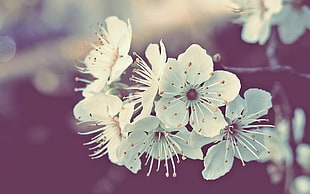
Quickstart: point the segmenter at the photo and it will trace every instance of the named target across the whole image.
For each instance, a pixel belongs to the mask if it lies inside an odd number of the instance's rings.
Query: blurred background
[[[205,181],[202,177],[203,162],[187,160],[181,162],[177,168],[178,178],[165,178],[163,172],[153,173],[150,177],[146,177],[146,169],[141,171],[136,175],[132,174],[125,168],[113,164],[105,157],[95,160],[89,158],[90,151],[82,144],[88,141],[90,137],[77,135],[77,131],[81,130],[72,115],[72,108],[82,97],[80,92],[74,92],[74,88],[78,85],[74,80],[75,76],[80,76],[75,66],[79,65],[91,48],[89,43],[93,41],[95,37],[89,26],[95,26],[97,22],[103,23],[106,17],[114,15],[124,20],[130,19],[133,30],[133,37],[131,51],[143,56],[148,43],[158,43],[162,39],[166,46],[168,57],[176,57],[192,43],[197,43],[205,47],[211,56],[220,52],[222,60],[214,68],[219,69],[237,67],[235,71],[242,83],[241,93],[251,87],[261,88],[277,94],[274,100],[285,109],[285,119],[291,119],[295,108],[300,107],[309,115],[310,107],[309,76],[300,76],[300,74],[310,74],[310,32],[305,33],[297,42],[289,46],[278,43],[276,55],[281,64],[288,65],[294,68],[296,72],[263,70],[256,72],[239,71],[246,67],[268,67],[268,60],[265,54],[266,46],[245,43],[240,39],[241,27],[230,20],[235,17],[227,7],[210,4],[203,0],[130,0],[9,0],[0,0],[0,194],[7,194],[111,194],[134,193],[268,193],[272,194],[283,193],[284,180],[272,185],[266,169],[268,163],[249,162],[244,168],[238,160],[229,174],[215,181]],[[303,141],[309,144],[309,127],[307,124]],[[270,117],[274,120],[274,114],[271,110]]]

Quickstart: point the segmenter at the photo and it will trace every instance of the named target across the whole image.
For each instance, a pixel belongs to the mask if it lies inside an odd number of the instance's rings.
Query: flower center
[[[189,89],[191,90],[187,91],[186,95],[187,99],[192,101],[197,99],[198,95],[197,91],[194,89]]]

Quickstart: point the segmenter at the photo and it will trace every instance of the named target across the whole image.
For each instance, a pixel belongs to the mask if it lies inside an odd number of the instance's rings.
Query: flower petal
[[[242,40],[248,43],[256,43],[258,40],[260,35],[260,31],[263,24],[262,20],[261,20],[259,15],[258,14],[254,14],[250,16],[249,17],[246,22],[246,24],[245,22],[242,29],[241,36]]]
[[[92,82],[92,83],[87,85],[85,89],[83,90],[82,94],[85,98],[86,97],[99,93],[103,91],[106,85],[108,77],[109,77],[109,73],[111,72],[108,71],[104,71],[106,72],[102,72],[106,74],[101,76],[103,77],[101,79],[97,79]]]
[[[112,69],[110,77],[109,82],[110,83],[114,81],[120,77],[123,72],[127,69],[129,65],[131,65],[133,60],[132,60],[131,56],[127,55],[128,56],[125,56],[118,58]]]
[[[227,124],[227,123],[220,109],[211,105],[207,103],[197,102],[198,103],[194,104],[192,108],[191,107],[190,123],[194,130],[200,134],[201,135],[209,137],[213,137],[219,134],[221,129],[223,129]]]
[[[118,158],[120,159],[120,163],[126,166],[131,172],[136,173],[141,169],[141,162],[140,157],[142,153],[144,146],[143,142],[147,136],[143,131],[133,131],[126,140],[123,141],[119,147],[117,152],[118,154]]]
[[[302,140],[304,136],[304,132],[306,123],[306,116],[304,110],[300,108],[296,108],[294,112],[294,116],[292,122],[293,127],[293,131],[294,139],[296,143],[300,143]]]
[[[258,118],[267,114],[268,113],[268,109],[272,107],[272,103],[271,101],[272,97],[270,93],[266,91],[259,89],[251,88],[253,89],[248,89],[244,94],[246,106],[245,110],[243,114],[244,115],[245,115],[249,118]]]
[[[146,50],[145,54],[148,60],[152,67],[152,72],[153,72],[155,76],[157,76],[161,75],[162,71],[163,67],[164,68],[166,60],[166,52],[165,47],[162,41],[160,41],[160,46],[161,52],[159,49],[159,45],[157,44],[149,44]]]
[[[182,90],[183,90],[184,84],[186,82],[186,78],[184,72],[185,70],[183,66],[175,59],[173,59],[169,58],[163,73],[162,79],[161,77],[159,88],[160,88],[160,95],[164,97],[171,97],[177,95],[179,95]]]
[[[194,130],[190,133],[189,144],[193,147],[197,147],[201,148],[201,147],[210,143],[214,143],[220,140],[221,140],[222,136],[220,135],[218,135],[212,138],[200,135],[195,131]]]
[[[193,85],[200,84],[206,80],[210,77],[210,73],[213,72],[213,62],[211,57],[207,54],[205,49],[204,49],[200,46],[196,44],[192,44],[186,51],[178,56],[178,61],[186,68],[187,74],[187,81]]]
[[[119,51],[121,52],[119,53],[126,54],[127,54],[129,50],[131,41],[132,32],[130,24],[128,20],[128,26],[125,22],[114,16],[113,16],[106,18],[106,22],[109,35],[109,39],[111,42],[115,47],[115,49],[123,49]]]
[[[186,103],[178,99],[172,98],[162,98],[157,102],[155,104],[155,109],[157,117],[164,123],[168,126],[171,127],[178,127],[186,125],[188,122],[188,110],[186,106]]]
[[[73,111],[75,118],[81,121],[87,122],[88,121],[99,121],[108,117],[116,115],[119,111],[121,107],[122,103],[120,99],[118,97],[110,95],[99,94],[95,94],[92,96],[88,96],[90,97],[85,98],[75,105]]]
[[[197,159],[202,160],[203,158],[203,154],[201,149],[199,148],[201,147],[193,147],[190,143],[189,145],[190,132],[186,130],[182,130],[182,131],[177,132],[175,136],[181,137],[182,138],[182,139],[179,138],[175,138],[175,141],[179,144],[183,151],[185,156],[192,159]]]
[[[118,147],[119,147],[121,143],[121,139],[119,137],[115,136],[111,138],[108,144],[110,145],[107,147],[108,155],[109,158],[112,163],[119,164],[120,160],[119,155],[117,153]]]
[[[230,119],[230,121],[234,120],[242,115],[242,111],[244,110],[245,106],[245,100],[238,95],[235,99],[227,104],[226,108],[225,112],[226,110],[225,116]]]
[[[131,117],[133,116],[134,108],[134,103],[128,103],[124,105],[123,105],[120,111],[119,118],[119,124],[121,129],[124,129],[125,125],[130,123]]]
[[[264,139],[266,135],[257,134],[253,135],[250,133],[241,133],[243,134],[236,135],[238,142],[236,146],[235,145],[235,149],[239,149],[240,153],[240,156],[238,152],[235,153],[237,158],[241,159],[246,162],[255,160],[259,160],[261,155],[265,155],[267,152],[265,144]],[[251,132],[264,133],[265,133],[265,130],[251,130]],[[264,145],[265,147],[261,146]]]
[[[151,131],[155,129],[159,126],[160,122],[160,120],[156,117],[152,116],[148,116],[148,117],[143,118],[140,120],[134,122],[134,123],[127,125],[126,126],[124,130],[125,133],[130,132],[138,131],[140,132],[144,131],[146,132]]]
[[[214,180],[224,175],[228,172],[229,172],[232,167],[233,161],[234,159],[232,149],[227,150],[225,141],[223,141],[209,148],[206,155],[204,159],[204,169],[202,172],[203,178],[207,180]]]
[[[212,76],[205,82],[203,87],[206,88],[204,98],[206,98],[212,105],[216,107],[223,106],[227,103],[235,99],[239,92],[241,87],[240,81],[236,75],[232,73],[225,71],[215,71],[213,76]]]
[[[303,18],[299,12],[293,6],[289,5],[286,6],[285,5],[282,11],[287,13],[286,15],[282,14],[284,18],[283,18],[282,22],[278,24],[278,30],[281,41],[286,44],[291,44],[297,40],[305,31],[306,30],[304,26],[303,22],[300,22],[301,18]]]

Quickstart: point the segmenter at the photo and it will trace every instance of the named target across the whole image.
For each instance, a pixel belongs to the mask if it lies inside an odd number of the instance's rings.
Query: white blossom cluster
[[[98,41],[83,62],[84,66],[78,69],[83,73],[89,74],[95,78],[91,81],[79,78],[76,80],[86,82],[86,87],[77,89],[77,91],[82,91],[83,99],[75,105],[73,112],[76,119],[83,123],[88,123],[96,128],[79,134],[86,135],[92,134],[91,140],[84,145],[93,145],[91,158],[98,158],[107,155],[112,163],[125,166],[133,173],[137,173],[141,168],[143,162],[148,165],[147,176],[154,170],[159,171],[162,165],[165,171],[165,176],[177,176],[176,168],[179,163],[187,158],[204,161],[204,168],[202,172],[203,178],[207,180],[217,179],[231,170],[234,158],[238,158],[244,166],[247,161],[258,160],[271,151],[266,147],[264,139],[270,135],[261,128],[274,127],[265,123],[268,119],[260,118],[266,115],[272,106],[270,93],[260,89],[248,89],[241,98],[239,94],[241,86],[240,81],[236,75],[227,71],[219,70],[214,71],[212,57],[207,54],[206,50],[197,44],[192,44],[176,58],[168,58],[163,41],[158,44],[149,44],[145,52],[146,60],[134,52],[135,60],[129,55],[132,33],[130,22],[125,22],[115,17],[108,17],[105,25],[100,25],[97,33]],[[133,66],[131,81],[136,83],[129,86],[121,82],[120,77],[129,66]],[[211,145],[205,155],[201,148],[206,145]],[[119,91],[124,89],[129,93],[124,98]]]
[[[306,31],[310,29],[310,8],[304,4],[305,0],[228,0],[229,6],[233,8],[236,12],[240,13],[240,17],[235,21],[243,25],[241,36],[242,40],[249,43],[258,43],[261,45],[265,44],[269,38],[272,26],[276,26],[277,27],[280,40],[285,44],[291,44],[298,40]]]

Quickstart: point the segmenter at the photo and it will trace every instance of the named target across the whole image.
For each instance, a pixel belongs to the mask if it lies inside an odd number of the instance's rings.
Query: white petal
[[[249,17],[245,24],[244,23],[241,35],[242,40],[249,43],[255,43],[258,41],[261,28],[263,24],[261,18],[260,20],[260,16],[257,14],[253,14],[253,15]]]
[[[160,41],[160,47],[161,51],[160,52],[158,44],[149,44],[149,45],[146,50],[145,54],[152,67],[152,70],[155,76],[160,76],[165,65],[166,59],[166,52],[165,47],[162,41]]]
[[[186,125],[188,122],[188,111],[186,105],[186,103],[178,99],[172,98],[162,98],[157,102],[155,104],[155,109],[157,117],[164,123],[169,126],[172,127],[178,127]]]
[[[125,133],[129,132],[140,131],[151,131],[155,129],[159,126],[160,122],[160,120],[158,118],[153,116],[148,116],[150,117],[141,118],[143,119],[134,122],[134,123],[127,125],[126,126],[124,130]]]
[[[309,194],[310,192],[310,177],[303,175],[301,176],[297,176],[299,177],[295,178],[293,184],[291,186],[290,192],[294,194]]]
[[[286,7],[285,11],[289,12],[287,14],[287,15],[282,23],[280,23],[278,29],[280,38],[283,43],[287,44],[291,44],[297,40],[305,31],[305,28],[303,23],[299,21],[301,20],[300,15],[292,6],[288,6],[290,7]]]
[[[201,149],[199,148],[201,147],[194,147],[190,144],[188,143],[189,141],[190,136],[190,132],[186,130],[183,130],[176,133],[176,136],[182,137],[183,139],[187,141],[187,143],[186,143],[182,140],[178,138],[174,138],[176,142],[180,145],[183,151],[185,156],[192,159],[197,159],[202,160],[203,158],[203,154]]]
[[[231,121],[241,116],[241,114],[245,107],[245,100],[238,95],[235,99],[227,104],[226,108],[225,112],[226,110],[225,116],[231,120]]]
[[[90,51],[90,52],[85,58],[84,63],[86,67],[87,71],[86,73],[90,73],[92,75],[96,78],[101,79],[108,79],[102,77],[109,77],[111,70],[109,67],[113,62],[112,59],[113,56],[108,55],[104,54],[102,55],[97,51],[94,49]],[[96,58],[96,60],[93,59]]]
[[[238,142],[237,141],[237,146],[235,146],[235,149],[239,149],[241,156],[241,158],[237,151],[236,154],[235,152],[237,158],[241,159],[246,162],[255,160],[259,160],[261,155],[263,155],[268,154],[266,149],[264,148],[266,147],[264,141],[265,135],[255,134],[256,135],[242,133],[244,134],[243,135],[237,136]],[[253,132],[263,133],[266,131],[262,130],[250,130]],[[265,147],[261,146],[264,145]]]
[[[129,22],[128,25],[123,21],[114,16],[111,16],[106,19],[107,26],[108,32],[110,36],[110,40],[112,44],[116,47],[115,50],[120,44],[120,48],[125,48],[123,52],[123,53],[127,54],[129,50],[131,39],[131,27]]]
[[[209,137],[213,137],[219,134],[221,129],[223,129],[227,124],[226,120],[225,120],[221,110],[216,107],[214,107],[208,103],[204,103],[198,102],[192,107],[192,111],[190,117],[190,123],[194,130],[200,134],[201,135]]]
[[[211,57],[207,54],[205,49],[204,49],[200,46],[196,44],[192,44],[186,51],[178,56],[178,61],[186,68],[187,74],[187,81],[193,85],[200,84],[206,80],[210,77],[210,73],[213,72],[213,62]]]
[[[310,19],[309,21],[310,15],[310,8],[307,6],[302,6],[302,8],[301,8],[303,13],[302,17],[304,22],[304,26],[308,29],[310,29]]]
[[[193,147],[197,147],[201,148],[201,147],[210,143],[214,143],[220,140],[221,140],[222,136],[220,135],[218,135],[212,138],[203,136],[198,134],[197,132],[193,130],[190,134],[189,144]]]
[[[213,106],[223,106],[227,103],[235,99],[239,92],[241,86],[240,81],[236,75],[232,73],[225,71],[215,71],[213,76],[212,76],[205,82],[203,87],[207,87],[209,88],[204,91],[208,92],[208,94],[204,96],[210,101]]]
[[[124,71],[128,68],[128,66],[132,64],[132,60],[131,56],[127,55],[128,56],[125,56],[118,58],[112,69],[110,77],[109,82],[110,83],[114,81],[119,78]]]
[[[158,82],[154,82],[154,84],[150,87],[145,90],[142,95],[142,110],[140,114],[137,118],[142,118],[150,115],[153,107],[154,99],[157,93],[158,89]]]
[[[125,125],[130,123],[130,120],[133,115],[134,109],[134,103],[130,103],[123,105],[120,111],[119,118],[119,124],[121,129],[125,129],[124,128]]]
[[[186,81],[186,78],[184,73],[185,69],[184,66],[174,59],[169,58],[164,70],[160,84],[159,89],[160,87],[160,93],[162,96],[171,97],[177,95],[179,95]],[[161,93],[164,92],[163,94]]]
[[[268,109],[272,107],[272,100],[271,102],[272,97],[270,93],[266,91],[259,89],[251,88],[253,89],[248,89],[244,94],[246,105],[246,107],[243,115],[249,116],[251,118],[258,118],[267,114],[268,113]]]
[[[297,155],[296,159],[298,163],[306,172],[310,172],[310,145],[308,144],[307,144],[301,143],[303,144],[299,144],[296,149],[296,153]]]
[[[87,85],[85,89],[83,90],[82,94],[85,98],[86,97],[99,93],[103,91],[106,85],[109,74],[108,70],[107,72],[106,70],[106,75],[103,75],[101,79],[97,79],[92,82],[92,83]]]
[[[141,169],[141,161],[138,153],[142,151],[143,149],[143,142],[146,138],[146,134],[142,131],[136,131],[131,133],[127,139],[123,141],[119,147],[117,152],[118,154],[118,158],[120,159],[120,163],[126,166],[131,172],[136,173]]]
[[[234,160],[233,153],[231,149],[231,147],[228,151],[226,147],[226,143],[225,141],[217,144],[209,148],[206,155],[204,159],[204,169],[202,172],[203,178],[207,180],[214,180],[224,175],[228,172],[229,172],[232,167],[233,161]]]
[[[298,143],[302,141],[304,134],[305,127],[306,121],[306,117],[305,112],[300,108],[296,108],[294,112],[294,116],[292,121],[293,129],[293,133],[295,142]]]
[[[227,123],[223,115],[219,109],[217,112],[215,112],[212,114],[208,111],[205,112],[204,122],[202,123],[200,122],[197,126],[196,123],[192,125],[194,130],[199,134],[203,136],[210,137],[214,137],[220,134],[220,130],[225,128],[227,125]],[[191,118],[190,120],[192,120]]]
[[[121,141],[119,137],[114,137],[110,139],[109,145],[107,149],[108,153],[108,156],[111,162],[117,164],[119,164],[120,160],[119,155],[118,156],[117,152],[119,145],[120,147]]]
[[[73,110],[74,115],[78,120],[83,121],[99,121],[110,116],[112,116],[116,115],[119,111],[121,107],[122,103],[120,99],[116,96],[100,94],[95,94],[97,95],[90,96],[82,100],[77,104],[75,106]]]
[[[264,21],[261,27],[259,34],[258,42],[260,45],[264,45],[269,38],[271,31],[271,24],[269,20],[268,21]]]

